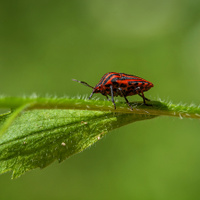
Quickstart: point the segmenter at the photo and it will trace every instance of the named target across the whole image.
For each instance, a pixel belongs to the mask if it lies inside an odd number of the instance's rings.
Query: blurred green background
[[[138,75],[154,83],[155,87],[145,94],[149,99],[156,100],[160,99],[174,102],[193,103],[199,105],[200,65],[200,0],[150,0],[117,0],[113,1],[99,0],[32,1],[20,0],[18,1],[0,1],[0,93],[12,96],[38,94],[43,96],[47,94],[61,97],[65,95],[72,96],[91,94],[91,89],[71,81],[72,78],[85,81],[94,86],[105,73],[113,71]],[[15,199],[74,199],[94,200],[107,199],[172,200],[199,199],[200,189],[200,124],[199,120],[194,120],[164,117],[160,117],[152,120],[134,123],[111,132],[103,139],[82,153],[74,156],[60,164],[56,162],[43,170],[38,169],[30,172],[18,179],[10,181],[11,173],[0,175],[0,200]],[[140,96],[131,96],[129,101],[141,100]],[[100,94],[96,97],[104,99]],[[121,97],[119,101],[125,101]]]

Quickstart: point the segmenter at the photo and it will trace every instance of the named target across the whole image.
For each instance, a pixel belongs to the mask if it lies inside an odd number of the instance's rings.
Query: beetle
[[[107,72],[101,79],[98,84],[94,87],[91,86],[87,83],[83,81],[79,81],[75,79],[72,79],[72,80],[80,83],[93,89],[92,93],[89,97],[89,99],[91,99],[94,93],[100,93],[105,96],[106,96],[109,101],[108,95],[109,96],[111,96],[111,99],[114,106],[114,109],[116,109],[116,105],[114,100],[114,96],[119,96],[124,98],[131,109],[132,111],[133,109],[131,105],[126,97],[129,96],[135,95],[137,94],[143,98],[143,103],[148,106],[151,105],[146,103],[146,101],[151,101],[144,96],[144,92],[148,91],[150,88],[154,86],[152,83],[144,79],[134,75],[124,74],[126,73]]]

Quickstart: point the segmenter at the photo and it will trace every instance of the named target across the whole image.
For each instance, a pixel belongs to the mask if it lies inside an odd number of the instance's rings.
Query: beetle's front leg
[[[113,89],[112,85],[110,85],[111,97],[111,101],[113,102],[114,108],[115,109],[116,109],[116,105],[114,100],[114,96]]]

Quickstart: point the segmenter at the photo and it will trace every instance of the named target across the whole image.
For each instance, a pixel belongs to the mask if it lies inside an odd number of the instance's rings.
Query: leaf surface
[[[109,112],[96,111],[80,110],[43,109],[39,110],[32,110],[23,112],[20,116],[15,119],[3,134],[0,141],[0,173],[12,170],[13,174],[12,178],[16,178],[25,172],[38,167],[42,168],[57,160],[60,162],[74,154],[79,153],[99,140],[110,131],[126,124],[141,120],[150,119],[156,117],[150,115],[128,114]]]

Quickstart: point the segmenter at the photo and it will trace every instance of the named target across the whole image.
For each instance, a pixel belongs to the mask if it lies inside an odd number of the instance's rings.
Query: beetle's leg
[[[105,95],[108,101],[109,101],[109,97],[106,95]]]
[[[141,97],[143,98],[143,102],[146,106],[146,104],[145,98],[143,92],[140,93],[142,94]]]
[[[91,99],[94,93],[95,92],[92,92],[88,99]]]
[[[153,106],[151,104],[147,104],[145,100],[146,100],[145,96],[144,96],[143,92],[140,93],[143,95],[141,95],[143,99],[144,104],[148,106]]]
[[[131,105],[126,97],[123,92],[121,88],[118,88],[118,89],[126,101],[126,102],[129,106],[131,109],[132,111],[133,109]]]
[[[110,85],[111,95],[111,99],[113,103],[114,107],[114,109],[116,109],[116,105],[114,99],[113,89],[112,85]]]
[[[145,99],[145,100],[149,101],[151,100],[145,97],[143,96],[145,95],[142,96],[141,94],[137,94],[143,98],[146,98]]]

